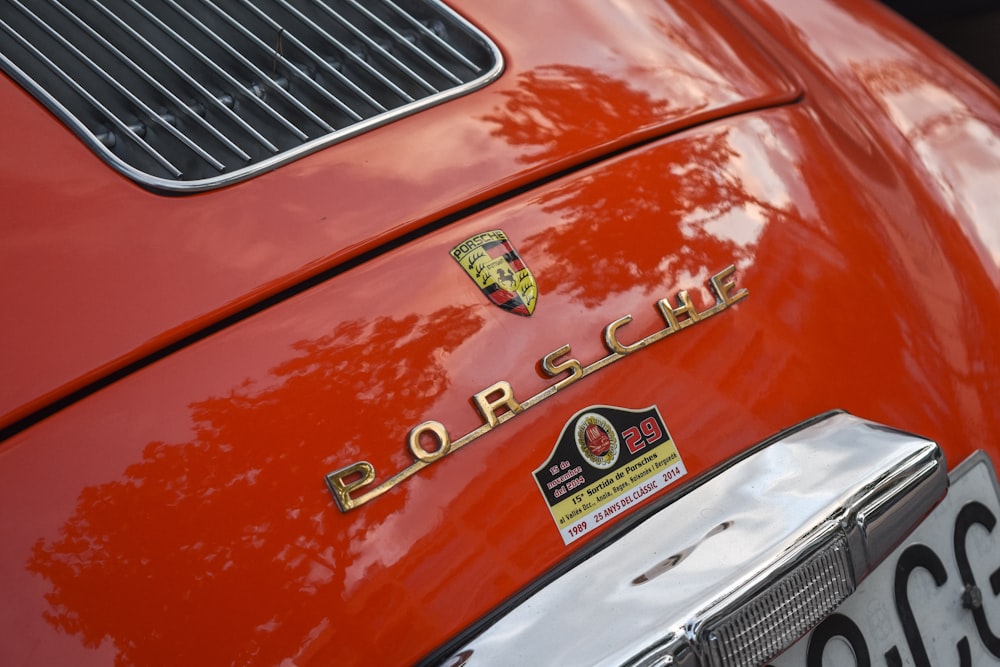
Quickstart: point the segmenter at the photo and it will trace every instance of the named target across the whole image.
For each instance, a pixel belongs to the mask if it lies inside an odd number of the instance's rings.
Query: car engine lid
[[[793,101],[800,91],[722,9],[713,5],[649,2],[581,7],[564,1],[531,7],[531,21],[521,3],[462,2],[455,10],[500,46],[504,73],[484,88],[362,134],[235,185],[206,193],[168,197],[138,186],[104,163],[11,79],[0,77],[0,97],[8,120],[1,128],[0,184],[7,207],[0,223],[5,241],[0,247],[0,296],[6,319],[0,346],[0,427],[14,433],[50,410],[232,321],[382,250],[389,244],[555,175],[654,138],[716,118]]]

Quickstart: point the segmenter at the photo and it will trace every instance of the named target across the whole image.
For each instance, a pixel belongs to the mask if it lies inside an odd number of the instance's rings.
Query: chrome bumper
[[[941,451],[935,443],[844,414],[833,414],[766,443],[686,493],[592,556],[543,586],[442,662],[448,665],[572,664],[605,665],[762,665],[793,643],[853,592],[858,583],[906,536],[947,492],[948,477]]]

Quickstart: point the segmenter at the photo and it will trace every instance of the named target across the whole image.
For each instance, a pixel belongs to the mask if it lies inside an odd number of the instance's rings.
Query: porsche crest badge
[[[503,231],[494,230],[476,234],[453,248],[450,253],[486,296],[495,304],[505,310],[524,316],[530,316],[535,308],[538,292],[534,277]]]

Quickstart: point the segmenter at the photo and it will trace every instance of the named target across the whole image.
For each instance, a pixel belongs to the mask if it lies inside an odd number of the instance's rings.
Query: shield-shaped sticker
[[[502,230],[493,230],[478,234],[455,246],[451,251],[453,257],[492,302],[504,309],[523,316],[530,316],[534,310],[538,294],[535,278]]]

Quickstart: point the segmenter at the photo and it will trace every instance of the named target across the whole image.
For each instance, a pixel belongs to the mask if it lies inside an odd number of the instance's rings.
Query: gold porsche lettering
[[[500,381],[473,396],[477,409],[487,424],[492,428],[501,423],[496,411],[500,408],[506,408],[506,412],[501,415],[508,419],[524,408],[513,397],[513,389],[507,381]],[[496,398],[490,400],[491,395]]]
[[[735,287],[735,281],[722,282],[735,272],[735,267],[731,265],[711,278],[710,283],[713,290],[727,307],[739,301],[748,296],[748,292],[745,288],[738,290],[734,295],[732,292]]]
[[[631,353],[643,347],[642,341],[631,345],[622,344],[618,339],[617,334],[617,330],[621,327],[631,322],[633,318],[630,314],[625,316],[608,324],[604,330],[604,336],[605,344],[611,352],[623,355]]]
[[[436,461],[449,453],[451,449],[450,435],[444,425],[436,421],[426,421],[411,429],[408,439],[409,447],[414,456],[419,460],[429,463]],[[434,441],[437,445],[433,451],[429,451],[423,447],[422,442],[426,437]]]
[[[666,299],[660,300],[658,303],[660,310],[667,322],[670,329],[682,329],[701,320],[703,316],[697,310],[692,302],[688,292],[685,289],[676,294],[677,307],[670,307]]]
[[[568,355],[571,351],[571,346],[567,344],[544,356],[540,363],[543,370],[549,377],[555,377],[564,372],[569,372],[568,376],[554,384],[551,388],[557,391],[562,389],[572,383],[583,377],[583,369],[579,361],[573,358],[557,363],[556,360]]]
[[[610,354],[584,367],[576,358],[568,358],[572,346],[566,344],[542,357],[539,364],[548,377],[566,376],[525,401],[517,402],[510,382],[501,380],[473,395],[472,400],[483,421],[481,426],[453,441],[444,425],[437,421],[426,421],[414,427],[408,435],[408,446],[416,461],[368,491],[361,491],[375,482],[376,472],[371,463],[360,461],[325,475],[327,485],[341,511],[345,512],[371,501],[426,467],[436,462],[576,382],[637,351],[681,330],[715,315],[748,296],[747,288],[737,288],[732,276],[736,268],[731,265],[709,278],[709,286],[716,297],[716,304],[703,311],[698,312],[686,290],[679,291],[675,296],[676,307],[666,297],[657,301],[656,305],[667,327],[632,343],[623,343],[619,337],[619,331],[633,320],[629,314],[610,322],[603,330],[604,342]]]
[[[355,501],[351,496],[352,492],[373,482],[375,478],[375,469],[369,462],[360,461],[340,469],[326,476],[328,486],[341,509],[346,512],[366,500]]]

